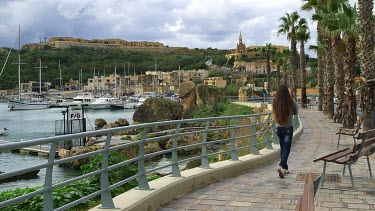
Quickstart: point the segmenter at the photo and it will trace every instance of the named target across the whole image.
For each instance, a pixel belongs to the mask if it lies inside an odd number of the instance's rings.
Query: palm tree
[[[319,89],[318,94],[319,101],[318,102],[318,111],[322,111],[323,109],[323,102],[325,101],[324,96],[324,82],[325,62],[326,64],[325,57],[325,53],[323,48],[317,46],[321,46],[323,38],[321,24],[319,20],[317,20],[317,45],[315,46],[319,47],[314,49],[317,51],[318,69],[318,85]],[[303,0],[304,3],[301,8],[303,10],[309,11],[314,10],[315,12],[316,13],[312,16],[317,15],[321,13],[320,9],[321,5],[327,0]]]
[[[374,4],[372,0],[358,0],[358,7],[359,9],[358,14],[360,33],[359,32],[360,42],[360,49],[361,71],[362,84],[361,93],[361,107],[363,114],[363,129],[367,130],[371,128],[371,112],[374,112],[375,108],[375,76],[374,43],[374,34],[373,9],[373,4]]]
[[[343,39],[346,45],[345,44],[346,49],[346,53],[344,65],[345,79],[345,86],[346,98],[344,104],[345,111],[343,115],[343,128],[353,128],[356,121],[356,109],[357,105],[356,98],[354,92],[355,65],[357,60],[356,53],[356,41],[358,34],[357,16],[356,11],[356,7],[351,7],[343,11],[342,25],[343,33]]]
[[[336,112],[333,116],[334,122],[342,123],[344,109],[343,105],[344,101],[344,83],[343,64],[343,59],[345,51],[343,45],[341,36],[342,30],[340,27],[342,16],[342,12],[347,3],[347,0],[330,0],[332,1],[327,1],[325,5],[320,9],[324,12],[320,14],[320,19],[324,27],[324,31],[326,36],[330,36],[331,40],[331,46],[326,47],[331,47],[332,51],[333,65],[334,73],[335,77],[336,93],[338,101],[337,100]],[[329,97],[328,102],[332,101]],[[329,113],[332,111],[330,107]]]
[[[310,38],[310,32],[309,32],[306,20],[307,19],[301,18],[298,24],[299,26],[299,31],[298,29],[296,36],[298,42],[299,40],[300,44],[300,66],[302,75],[301,80],[301,107],[306,109],[307,105],[306,84],[306,67],[305,69],[306,63],[305,48],[305,44]]]
[[[271,92],[270,84],[271,68],[271,58],[276,51],[276,48],[271,45],[273,44],[269,43],[266,43],[266,46],[260,49],[261,52],[265,55],[266,59],[266,63],[267,81],[267,93],[270,94]]]
[[[298,22],[300,18],[300,17],[296,10],[295,12],[290,13],[292,14],[287,13],[282,17],[280,18],[281,24],[278,28],[278,34],[285,34],[287,35],[287,39],[290,40],[291,44],[291,48],[290,61],[292,76],[292,94],[294,99],[296,99],[296,92],[297,86],[296,75],[297,75],[296,71],[297,63],[296,65],[297,56],[296,43],[297,45],[296,36],[296,31],[298,27]]]
[[[316,12],[312,17],[313,21],[318,21],[318,42],[321,42],[324,48],[324,64],[325,62],[324,73],[323,84],[322,84],[324,92],[323,99],[322,109],[324,114],[328,116],[328,118],[334,118],[334,104],[333,100],[334,96],[334,67],[333,67],[332,39],[331,35],[327,32],[325,23],[328,22],[324,19],[324,15],[330,12],[330,6],[331,0],[326,0],[314,1],[312,0],[308,3],[314,3],[314,7]]]

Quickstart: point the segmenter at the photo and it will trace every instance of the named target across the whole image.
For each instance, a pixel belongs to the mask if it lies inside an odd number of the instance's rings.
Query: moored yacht
[[[43,109],[48,108],[51,106],[51,102],[46,101],[44,97],[45,96],[39,95],[34,95],[36,96],[32,96],[29,100],[21,99],[23,100],[19,99],[9,100],[8,104],[8,108],[11,110],[26,110]]]
[[[94,109],[107,109],[111,107],[111,105],[112,99],[108,97],[98,97],[100,98],[96,98],[94,102],[91,103],[91,108]]]
[[[76,109],[80,109],[82,105],[86,107],[84,108],[91,108],[91,105],[95,100],[94,96],[90,93],[84,93],[78,96],[72,99],[74,100],[67,105],[69,105],[71,109],[75,110]]]

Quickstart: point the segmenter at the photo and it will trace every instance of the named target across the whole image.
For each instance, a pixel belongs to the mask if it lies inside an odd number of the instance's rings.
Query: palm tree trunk
[[[324,77],[325,59],[324,52],[320,52],[319,48],[318,50],[317,56],[318,64],[318,88],[319,86],[318,93],[318,111],[323,111],[324,93],[323,91],[324,81]],[[320,24],[318,21],[317,30],[317,35],[318,43],[321,43],[322,41],[322,34]]]
[[[292,36],[291,34],[291,48],[290,63],[291,67],[292,81],[292,97],[295,101],[297,99],[297,95],[296,93],[297,87],[297,83],[296,76],[297,78],[296,65],[297,67],[296,62],[297,52],[296,47],[296,43],[295,32]]]
[[[356,98],[354,92],[354,85],[355,69],[356,59],[357,61],[356,54],[356,41],[354,36],[344,36],[344,38],[346,45],[346,50],[345,65],[344,69],[345,73],[345,89],[346,93],[345,97],[343,117],[343,127],[346,128],[354,128],[354,125],[356,121],[356,109],[357,105]]]
[[[301,41],[300,44],[300,64],[302,76],[301,77],[301,107],[303,108],[307,108],[307,103],[306,86],[306,70],[305,66],[306,66],[305,48],[304,41]]]
[[[360,39],[360,46],[361,54],[360,52],[361,62],[361,76],[362,80],[361,97],[361,107],[363,114],[363,129],[367,130],[372,128],[371,123],[371,116],[375,111],[375,76],[374,43],[374,22],[372,17],[373,5],[373,0],[358,0],[359,17]]]
[[[277,64],[276,81],[277,79],[277,86],[278,88],[281,83],[280,78],[280,68],[281,68],[280,64]]]
[[[269,97],[271,93],[270,84],[270,76],[271,72],[270,61],[270,54],[268,51],[266,54],[266,61],[267,59],[266,63],[267,79],[267,89],[268,97]]]
[[[332,38],[333,59],[335,78],[337,99],[336,110],[335,114],[334,115],[334,122],[341,123],[342,123],[343,116],[344,110],[343,106],[344,100],[344,88],[345,90],[344,83],[343,65],[343,61],[342,57],[345,56],[340,52],[339,47],[341,45],[342,41],[340,35],[334,35]]]
[[[331,36],[326,35],[328,36],[324,36],[324,43],[326,55],[326,63],[325,84],[325,98],[326,110],[325,114],[326,114],[328,118],[332,119],[334,115],[334,104],[333,100],[334,96],[334,74],[332,54],[331,44],[332,42]]]

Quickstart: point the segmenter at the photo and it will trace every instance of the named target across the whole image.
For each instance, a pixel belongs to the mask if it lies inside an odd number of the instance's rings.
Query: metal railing
[[[15,171],[0,174],[0,180],[9,177],[36,170],[46,169],[45,181],[42,188],[30,193],[4,201],[0,202],[0,209],[38,195],[43,195],[43,210],[65,210],[100,195],[102,208],[115,208],[110,190],[137,179],[139,189],[151,189],[147,180],[147,175],[161,169],[171,168],[171,176],[181,177],[182,163],[200,159],[202,168],[210,168],[209,158],[221,154],[232,160],[238,160],[238,157],[247,154],[259,154],[259,149],[263,148],[272,149],[272,143],[278,143],[277,137],[275,140],[274,125],[270,112],[261,114],[180,120],[143,124],[86,132],[82,133],[51,137],[0,145],[0,152],[38,145],[43,145],[47,144],[51,146],[50,153],[46,163],[25,168]],[[100,175],[100,190],[64,205],[60,207],[53,207],[53,190],[93,176]],[[52,171],[55,166],[75,160],[91,157],[99,154],[103,155],[101,169],[61,182],[53,182]],[[105,135],[106,139],[102,149],[66,158],[55,158],[55,153],[60,142],[89,137]],[[137,174],[111,185],[108,179],[109,172],[120,167],[131,164],[138,165]],[[117,150],[126,149],[132,146],[138,147],[138,155],[113,165],[109,165],[109,152]],[[137,131],[138,135],[130,142],[113,145],[113,134],[123,131]],[[167,155],[171,157],[171,161],[165,165],[146,169],[147,159],[162,155]],[[147,144],[168,139],[171,143],[169,148],[146,154],[145,149]],[[181,156],[181,151],[192,148],[199,148],[200,153],[190,157]],[[187,144],[182,144],[181,140],[189,137],[198,138],[198,142]],[[295,116],[294,129],[299,126],[298,116]]]

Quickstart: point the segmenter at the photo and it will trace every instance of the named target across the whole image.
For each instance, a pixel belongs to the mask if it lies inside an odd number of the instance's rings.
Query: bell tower
[[[242,40],[242,34],[240,30],[239,40],[237,44],[236,51],[237,54],[242,54],[246,53],[246,47]]]

